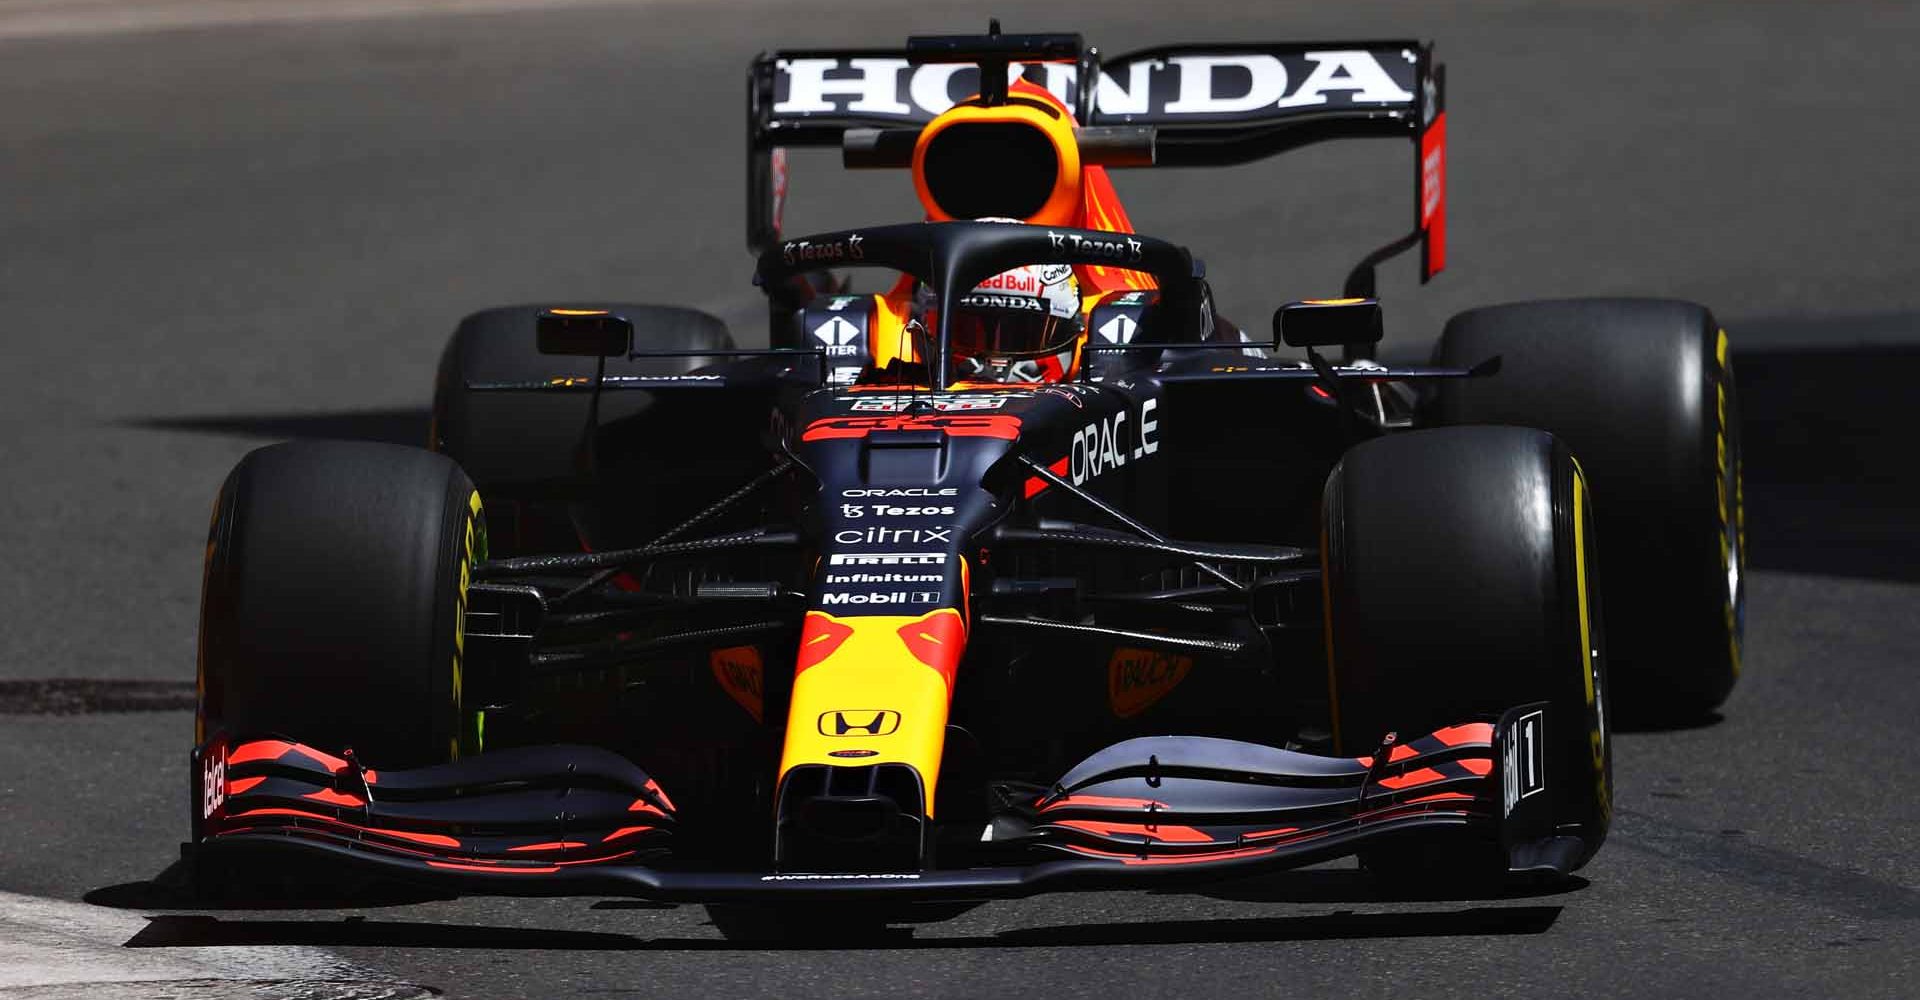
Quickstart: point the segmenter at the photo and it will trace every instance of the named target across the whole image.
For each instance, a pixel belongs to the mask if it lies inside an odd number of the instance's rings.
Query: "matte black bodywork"
[[[467,379],[465,391],[542,394],[579,401],[580,432],[563,471],[517,481],[509,495],[565,504],[580,549],[481,561],[467,590],[465,689],[488,753],[411,772],[259,733],[211,732],[193,754],[194,842],[209,862],[295,850],[461,891],[533,894],[603,893],[717,902],[772,894],[963,900],[1295,865],[1415,839],[1465,837],[1499,845],[1510,870],[1568,872],[1585,862],[1603,833],[1566,823],[1557,788],[1537,782],[1548,705],[1499,706],[1428,733],[1379,733],[1372,754],[1331,753],[1317,522],[1321,484],[1348,446],[1413,424],[1413,382],[1480,375],[1496,368],[1412,368],[1279,359],[1215,313],[1203,269],[1185,248],[1138,234],[992,222],[918,223],[780,239],[772,210],[755,202],[756,282],[769,297],[773,349],[636,350],[532,378]],[[950,367],[953,293],[1017,265],[1109,266],[1149,273],[1158,289],[1103,300],[1088,321],[1132,333],[1088,342],[1072,380],[1038,385],[967,384]],[[1421,138],[1439,114],[1439,83],[1426,46],[1372,43],[1406,56],[1404,100],[1289,115],[1289,122],[1158,120],[1171,149],[1216,147],[1223,163],[1344,134]],[[869,619],[883,619],[890,656],[946,684],[929,747],[902,761],[859,742],[924,723],[890,702],[799,709],[807,674]],[[918,278],[938,304],[915,360],[844,374],[841,339],[793,346],[845,304],[824,271],[884,267]],[[750,102],[755,158],[799,137],[845,137],[846,120],[779,121],[758,63]],[[1432,214],[1424,209],[1413,235],[1366,259],[1355,274],[1423,239]],[[1010,59],[1049,39],[979,43]],[[1307,47],[1275,47],[1273,58],[1312,59]]]
[[[1314,746],[1326,718],[1318,568],[1312,526],[1319,485],[1346,445],[1410,419],[1396,383],[1469,371],[1275,362],[1241,339],[1208,341],[1210,299],[1185,250],[1134,237],[1164,291],[1133,304],[1141,336],[1093,355],[1080,380],[1050,385],[926,388],[924,367],[829,387],[816,351],[723,352],[683,372],[499,386],[500,391],[643,393],[644,404],[594,428],[582,526],[673,480],[654,456],[684,444],[687,424],[761,413],[758,447],[718,452],[749,488],[648,545],[482,562],[470,594],[468,690],[485,705],[488,746],[524,745],[425,772],[370,773],[352,759],[237,733],[215,738],[196,761],[203,844],[220,852],[296,847],[466,888],[539,893],[588,891],[721,900],[764,891],[969,898],[1124,883],[1169,868],[1295,865],[1419,831],[1470,830],[1515,841],[1514,865],[1569,871],[1589,852],[1579,839],[1555,841],[1551,822],[1497,811],[1500,728],[1474,720],[1359,760],[1275,749]],[[959,607],[972,621],[938,772],[903,790],[882,766],[862,770],[865,792],[850,795],[798,768],[777,788],[767,779],[806,613],[923,614]],[[953,222],[817,236],[950,288],[1058,248],[1058,229]],[[721,668],[748,649],[760,669],[752,706]],[[848,827],[854,849],[822,852],[799,832]],[[235,791],[235,748],[268,779]],[[761,261],[764,284],[785,277],[777,249]],[[585,740],[620,752],[548,746]]]

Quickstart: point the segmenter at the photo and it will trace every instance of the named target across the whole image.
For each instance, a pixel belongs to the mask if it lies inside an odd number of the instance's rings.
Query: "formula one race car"
[[[1724,698],[1738,669],[1743,606],[1738,427],[1724,334],[1701,306],[1656,300],[1549,301],[1473,310],[1449,322],[1430,365],[1383,366],[1373,267],[1418,244],[1427,278],[1444,264],[1444,80],[1429,46],[1413,42],[1166,47],[1103,62],[1075,36],[1002,35],[914,38],[904,52],[780,52],[754,62],[750,95],[750,230],[773,346],[741,350],[718,320],[686,308],[553,302],[480,312],[460,324],[441,362],[430,451],[369,443],[285,443],[248,454],[222,486],[207,548],[190,854],[205,885],[230,884],[264,858],[278,871],[338,864],[456,892],[621,895],[710,903],[731,931],[850,904],[889,920],[900,906],[1253,873],[1351,855],[1388,882],[1573,872],[1601,846],[1611,813],[1610,697],[1637,715],[1703,712]],[[1202,265],[1185,248],[1134,232],[1105,168],[1242,163],[1325,138],[1399,136],[1415,150],[1416,227],[1357,266],[1342,297],[1281,306],[1269,342],[1217,314]],[[786,147],[832,144],[853,167],[909,169],[928,219],[799,237],[780,234]],[[853,294],[851,276],[878,267],[898,276],[884,292]]]

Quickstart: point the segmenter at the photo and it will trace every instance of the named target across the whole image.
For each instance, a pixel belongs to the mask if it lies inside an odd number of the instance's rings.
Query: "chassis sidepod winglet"
[[[1306,865],[1354,853],[1368,844],[1471,830],[1500,839],[1514,871],[1569,872],[1584,859],[1579,838],[1555,835],[1554,799],[1545,771],[1545,704],[1507,711],[1497,722],[1467,722],[1386,747],[1386,760],[1321,756],[1211,737],[1151,737],[1116,743],[1071,770],[1049,793],[995,820],[994,853],[1007,863],[948,869],[833,872],[716,872],[677,867],[670,853],[675,810],[650,777],[617,754],[582,746],[498,751],[452,764],[409,771],[363,772],[347,759],[282,740],[215,741],[195,754],[196,857],[270,857],[279,863],[341,863],[445,891],[514,896],[611,895],[684,902],[738,901],[766,897],[879,897],[902,901],[1014,898],[1046,891],[1192,883]]]

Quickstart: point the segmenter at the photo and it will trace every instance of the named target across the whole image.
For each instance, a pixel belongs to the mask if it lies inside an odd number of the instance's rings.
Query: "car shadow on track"
[[[1741,351],[1736,340],[1734,367],[1742,419],[1742,443],[1750,566],[1755,569],[1909,582],[1920,581],[1920,517],[1916,517],[1913,497],[1920,484],[1920,463],[1914,463],[1911,421],[1915,386],[1920,384],[1920,345],[1885,345],[1799,350]],[[1808,320],[1810,334],[1826,324]],[[1920,316],[1914,316],[1913,329],[1920,332]]]
[[[1706,728],[1717,725],[1724,721],[1724,715],[1716,710],[1699,714],[1687,715],[1648,716],[1617,718],[1614,727],[1615,733],[1630,734],[1651,734],[1675,732]]]
[[[1437,886],[1429,888],[1390,885],[1357,868],[1317,868],[1228,881],[1188,891],[1216,899],[1242,902],[1314,904],[1349,903],[1398,903],[1507,901],[1565,895],[1585,890],[1590,882],[1578,876],[1532,879],[1517,878],[1483,890],[1467,890]]]
[[[431,416],[426,408],[393,408],[336,412],[231,414],[134,418],[120,421],[120,426],[266,440],[305,439],[366,440],[419,446],[426,443]]]
[[[776,941],[673,937],[573,929],[478,925],[368,918],[360,914],[335,917],[315,911],[397,907],[452,898],[392,882],[368,882],[355,886],[351,894],[272,896],[207,900],[190,892],[185,866],[177,862],[150,880],[96,888],[83,897],[88,904],[124,909],[197,911],[151,916],[149,925],[124,944],[131,948],[289,945],[447,949],[619,951],[689,951],[781,949],[927,949],[1083,946],[1313,940],[1500,936],[1544,933],[1553,926],[1563,908],[1524,901],[1582,891],[1589,883],[1579,877],[1512,881],[1486,892],[1410,891],[1385,885],[1359,869],[1311,869],[1194,888],[1147,891],[1152,896],[1202,896],[1234,903],[1416,905],[1420,908],[1357,913],[1354,909],[1276,916],[1019,927],[984,935],[916,937],[908,927],[892,926],[856,937],[838,933],[829,938]],[[679,905],[636,899],[602,899],[585,906],[590,911],[677,910]],[[261,916],[262,910],[287,912],[287,916]],[[676,934],[686,921],[674,921]]]
[[[353,917],[337,920],[225,918],[208,915],[158,915],[123,946],[130,948],[285,946],[445,949],[681,952],[686,951],[867,949],[926,950],[1015,947],[1058,947],[1533,935],[1549,931],[1563,910],[1560,906],[1524,905],[1402,912],[1337,912],[1289,916],[1090,924],[1016,928],[985,935],[922,938],[898,927],[868,937],[782,942],[745,942],[698,938],[651,938],[640,935],[586,930],[375,920]]]
[[[454,898],[444,893],[433,892],[399,882],[317,877],[298,890],[261,884],[261,891],[251,896],[211,899],[195,895],[186,866],[177,861],[150,879],[95,888],[84,894],[82,900],[91,905],[117,909],[152,910],[321,910],[364,909],[411,905]]]
[[[1741,425],[1744,506],[1749,570],[1905,583],[1920,582],[1920,521],[1912,498],[1920,491],[1920,463],[1915,462],[1910,422],[1916,385],[1920,387],[1920,344],[1868,342],[1875,337],[1920,335],[1920,313],[1855,317],[1763,319],[1729,323],[1734,345],[1733,362]],[[1615,728],[1621,733],[1654,733],[1703,728],[1722,721],[1718,712],[1696,717],[1618,719]],[[1742,349],[1743,331],[1765,347]]]

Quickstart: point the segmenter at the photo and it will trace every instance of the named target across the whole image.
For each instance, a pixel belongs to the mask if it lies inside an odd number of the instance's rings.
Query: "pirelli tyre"
[[[1738,404],[1725,334],[1707,308],[1688,302],[1638,299],[1586,299],[1509,304],[1464,312],[1449,321],[1436,351],[1444,364],[1474,364],[1498,354],[1502,366],[1494,377],[1451,381],[1438,390],[1432,417],[1440,424],[1509,424],[1546,429],[1571,447],[1592,484],[1599,537],[1603,547],[1600,587],[1608,610],[1616,696],[1623,720],[1669,722],[1699,718],[1726,699],[1740,671],[1745,611],[1745,542]]]
[[[462,701],[462,652],[466,592],[472,564],[487,557],[481,499],[464,472],[448,458],[421,449],[381,443],[315,441],[262,447],[244,457],[227,478],[217,500],[206,556],[200,626],[198,735],[201,742],[222,729],[235,736],[277,735],[336,752],[349,747],[370,767],[399,768],[447,762],[474,742]]]
[[[1323,547],[1331,705],[1338,751],[1353,756],[1372,754],[1389,731],[1406,738],[1475,717],[1491,720],[1509,708],[1547,702],[1546,777],[1557,827],[1580,840],[1570,865],[1582,864],[1603,841],[1611,813],[1611,754],[1607,702],[1606,645],[1594,577],[1593,504],[1580,469],[1567,447],[1543,431],[1506,427],[1463,427],[1415,431],[1373,440],[1351,449],[1329,476],[1323,497]],[[1370,870],[1397,877],[1488,879],[1506,872],[1506,861],[1490,836],[1476,835],[1389,845],[1361,855]]]
[[[541,354],[537,349],[536,318],[546,305],[518,305],[484,310],[463,318],[443,351],[436,379],[430,447],[452,458],[474,478],[487,502],[495,546],[503,556],[576,547],[576,534],[568,504],[579,499],[593,472],[583,465],[582,444],[591,419],[599,428],[640,414],[651,402],[646,392],[605,392],[595,409],[587,393],[481,391],[470,387],[486,383],[525,383],[594,375],[596,359]],[[735,345],[723,321],[706,313],[681,307],[621,303],[565,303],[568,308],[605,309],[633,322],[635,351],[726,350]],[[611,357],[606,364],[607,375],[684,373],[712,360],[692,357],[638,362]]]

